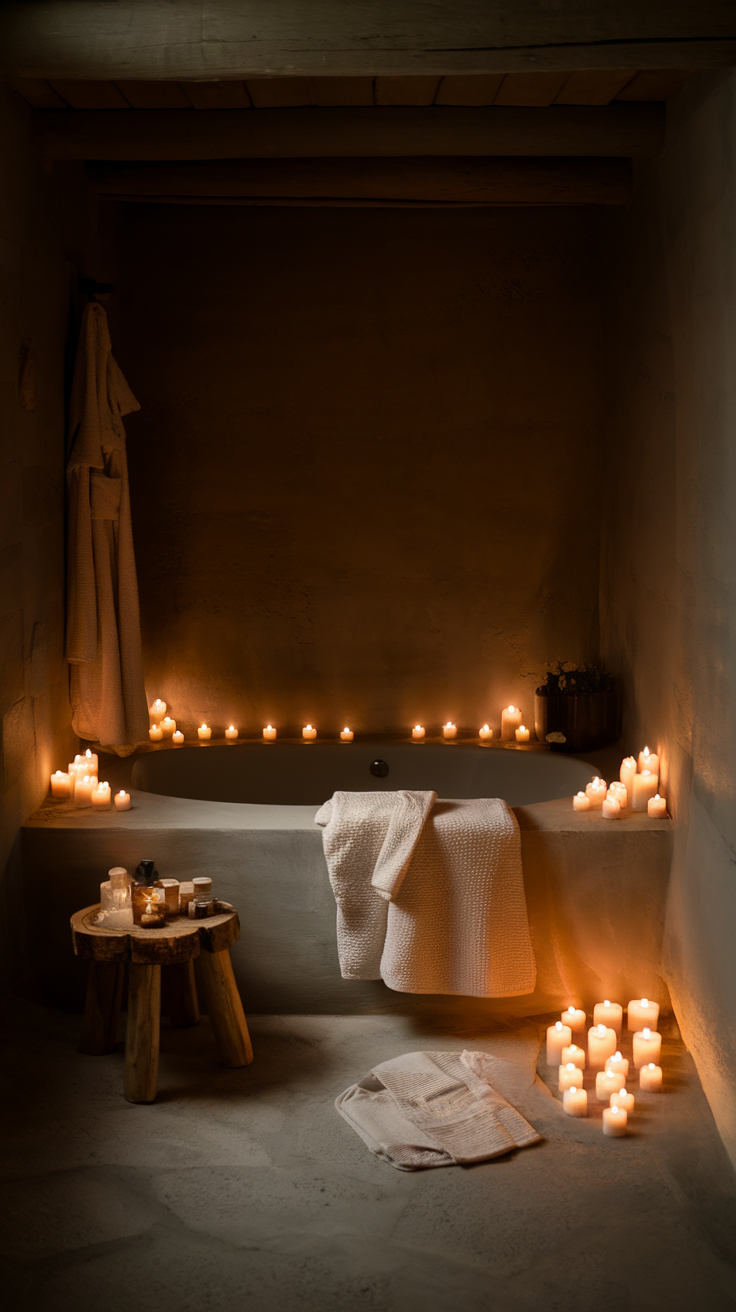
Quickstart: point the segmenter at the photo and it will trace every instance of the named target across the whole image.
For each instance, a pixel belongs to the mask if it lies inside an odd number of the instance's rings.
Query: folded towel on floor
[[[315,822],[322,826],[325,856],[337,906],[338,953],[343,978],[381,979],[394,991],[493,997],[523,995],[535,990],[536,971],[525,902],[518,823],[506,803],[497,798],[437,802],[433,793],[338,793],[318,811]]]
[[[375,1155],[402,1171],[479,1162],[537,1142],[541,1137],[519,1112],[489,1082],[490,1071],[501,1081],[508,1066],[511,1080],[520,1078],[514,1064],[482,1053],[466,1051],[461,1054],[454,1052],[413,1052],[375,1066],[363,1080],[344,1091],[334,1105]]]

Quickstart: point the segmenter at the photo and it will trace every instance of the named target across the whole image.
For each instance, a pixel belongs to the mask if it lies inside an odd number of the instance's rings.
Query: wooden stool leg
[[[89,964],[83,1028],[78,1051],[91,1055],[102,1055],[112,1052],[116,1041],[124,980],[125,962],[97,962],[92,960]]]
[[[254,1058],[246,1021],[228,950],[215,952],[203,951],[199,956],[200,975],[205,995],[209,1017],[217,1039],[224,1065],[230,1068],[237,1068],[249,1064]]]
[[[196,1025],[199,1021],[200,1015],[194,970],[194,962],[190,959],[187,963],[170,965],[163,967],[162,988],[162,1011],[168,1018],[174,1027],[187,1027]]]
[[[129,968],[128,1013],[126,1037],[124,1091],[125,1098],[132,1103],[153,1102],[156,1096],[159,1055],[161,977],[161,966],[131,962]]]

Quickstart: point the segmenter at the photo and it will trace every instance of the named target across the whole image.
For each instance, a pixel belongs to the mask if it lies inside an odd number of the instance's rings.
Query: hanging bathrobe
[[[143,674],[138,594],[131,519],[125,436],[121,416],[140,408],[112,354],[107,318],[102,305],[92,302],[84,309],[72,387],[69,430],[70,454],[67,470],[69,489],[69,532],[66,655],[71,667],[72,726],[80,738],[94,740],[124,756],[147,737],[149,724]]]

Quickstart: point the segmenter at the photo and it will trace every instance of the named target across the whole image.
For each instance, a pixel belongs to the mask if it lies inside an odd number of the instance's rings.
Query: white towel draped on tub
[[[315,822],[322,826],[325,857],[337,905],[338,951],[343,978],[382,979],[390,988],[401,992],[503,997],[533,993],[537,971],[529,931],[523,882],[518,824],[506,803],[499,799],[437,801],[434,792],[337,793],[318,811]]]

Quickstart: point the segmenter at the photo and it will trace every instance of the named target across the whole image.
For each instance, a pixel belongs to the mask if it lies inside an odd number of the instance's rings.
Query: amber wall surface
[[[599,485],[602,455],[600,389],[600,257],[608,216],[591,209],[425,210],[307,209],[126,205],[122,207],[114,346],[142,410],[126,420],[149,696],[162,696],[185,725],[236,723],[248,733],[270,721],[287,734],[309,721],[331,734],[347,723],[359,731],[397,732],[420,720],[430,728],[451,718],[462,728],[499,722],[501,705],[514,700],[532,724],[532,694],[547,661],[596,658],[598,645]]]

